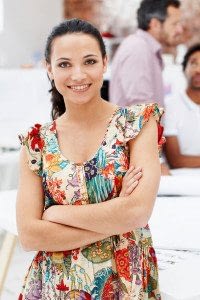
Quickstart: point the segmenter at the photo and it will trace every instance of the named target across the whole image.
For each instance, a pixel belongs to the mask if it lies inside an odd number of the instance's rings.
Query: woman
[[[63,22],[54,28],[47,41],[45,54],[48,74],[52,84],[52,114],[54,121],[44,125],[36,124],[25,136],[21,136],[22,148],[20,181],[17,200],[17,220],[19,237],[25,250],[39,250],[27,273],[20,299],[160,299],[157,282],[157,267],[155,253],[152,246],[151,235],[147,223],[152,211],[160,179],[160,166],[158,156],[158,133],[157,127],[162,113],[156,105],[136,105],[131,108],[121,108],[104,101],[99,94],[107,64],[107,60],[104,43],[98,30],[89,23],[76,19]],[[159,138],[160,145],[163,138]]]

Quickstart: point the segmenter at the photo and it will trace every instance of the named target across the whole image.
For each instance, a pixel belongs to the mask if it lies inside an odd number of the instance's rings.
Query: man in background
[[[171,168],[193,168],[200,167],[200,44],[197,44],[188,49],[183,61],[183,69],[187,83],[187,87],[185,91],[182,91],[175,95],[171,96],[166,100],[165,105],[166,109],[165,116],[165,131],[164,133],[166,137],[166,157]]]
[[[128,36],[119,47],[113,59],[111,69],[110,93],[109,97],[110,101],[121,106],[129,106],[133,104],[142,103],[156,102],[162,106],[164,103],[164,92],[162,76],[163,63],[162,60],[162,47],[176,46],[179,43],[182,32],[182,27],[180,23],[180,2],[177,0],[143,0],[141,3],[137,13],[138,29],[135,34]]]

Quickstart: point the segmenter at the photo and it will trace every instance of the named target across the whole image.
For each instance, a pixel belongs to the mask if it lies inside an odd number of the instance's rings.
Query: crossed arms
[[[33,250],[56,251],[69,250],[84,246],[114,235],[127,232],[146,225],[150,217],[154,204],[158,188],[160,177],[160,165],[158,157],[157,142],[157,124],[152,116],[149,121],[144,127],[136,139],[129,142],[130,152],[130,166],[142,167],[142,177],[138,174],[139,183],[132,178],[136,175],[131,169],[127,175],[127,182],[124,182],[124,186],[119,197],[101,203],[78,206],[66,205],[59,205],[51,207],[44,212],[44,198],[41,178],[34,174],[28,167],[26,161],[26,152],[22,148],[20,167],[20,179],[17,200],[17,222],[19,237],[22,244],[25,250]]]

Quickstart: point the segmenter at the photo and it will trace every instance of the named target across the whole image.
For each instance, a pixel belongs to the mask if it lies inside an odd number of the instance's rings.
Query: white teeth
[[[81,85],[77,86],[79,85],[73,86],[71,86],[71,89],[76,90],[83,90],[89,87],[89,84],[84,84],[86,85]]]

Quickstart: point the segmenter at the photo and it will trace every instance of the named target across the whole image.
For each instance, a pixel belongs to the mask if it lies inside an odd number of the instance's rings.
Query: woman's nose
[[[75,67],[77,68],[73,68],[71,75],[71,79],[75,81],[80,81],[86,78],[86,74],[85,73],[82,69],[81,67]]]

